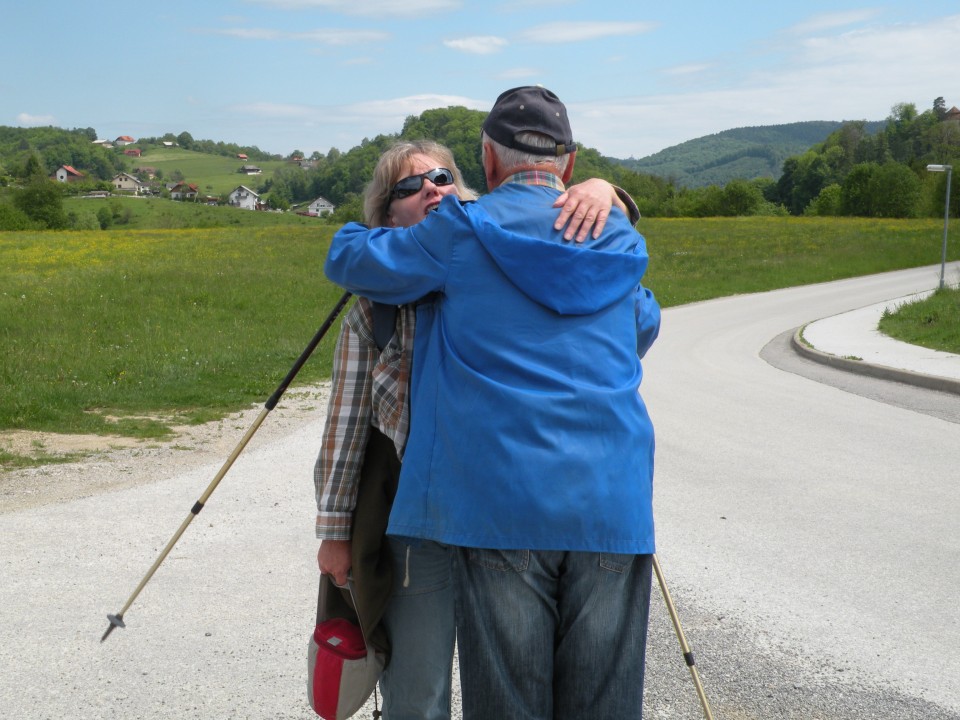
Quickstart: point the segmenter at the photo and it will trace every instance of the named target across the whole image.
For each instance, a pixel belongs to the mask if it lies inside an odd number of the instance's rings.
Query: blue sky
[[[642,157],[690,139],[738,127],[816,120],[884,120],[895,103],[908,102],[925,111],[938,96],[960,107],[960,7],[955,0],[895,0],[870,4],[845,0],[767,1],[491,0],[168,0],[161,2],[34,0],[6,6],[0,28],[0,125],[96,128],[100,138],[155,136],[188,131],[193,137],[254,145],[272,153],[345,151],[376,134],[399,132],[406,117],[430,108],[458,105],[486,111],[500,92],[516,85],[544,84],[567,103],[576,140],[609,156]]]

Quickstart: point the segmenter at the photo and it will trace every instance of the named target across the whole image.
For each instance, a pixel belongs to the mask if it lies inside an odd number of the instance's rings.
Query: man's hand
[[[352,565],[351,558],[351,540],[322,540],[317,556],[320,572],[332,576],[337,585],[346,586],[347,578]]]
[[[553,207],[562,209],[553,227],[557,230],[565,228],[564,237],[568,241],[576,237],[576,242],[584,242],[592,228],[592,238],[598,238],[602,232],[610,212],[610,208],[615,204],[622,210],[626,211],[626,207],[619,198],[613,186],[605,180],[594,178],[572,186],[558,198]]]

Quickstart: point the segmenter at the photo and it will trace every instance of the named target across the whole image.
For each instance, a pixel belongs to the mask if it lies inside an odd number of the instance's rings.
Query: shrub
[[[10,231],[35,229],[36,226],[26,214],[19,209],[7,203],[0,203],[0,231]]]
[[[841,214],[842,199],[842,189],[840,185],[835,182],[823,188],[817,196],[807,207],[804,212],[804,215],[821,216],[837,216]]]

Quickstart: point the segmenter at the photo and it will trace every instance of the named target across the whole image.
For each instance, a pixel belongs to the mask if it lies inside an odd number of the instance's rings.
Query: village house
[[[237,159],[246,160],[248,159],[248,155],[243,153],[239,153],[236,155]]]
[[[142,153],[141,149],[137,148],[126,148],[123,150],[123,154],[128,156],[135,157],[140,157]]]
[[[322,197],[319,197],[308,206],[308,215],[315,216],[321,216],[332,213],[335,209],[335,206],[329,201]]]
[[[262,172],[261,168],[255,165],[249,165],[245,164],[240,168],[238,172],[248,175],[260,175]]]
[[[138,196],[143,190],[143,185],[135,176],[122,172],[116,175],[112,178],[111,183],[117,191],[131,193]]]
[[[120,136],[115,139],[114,144],[117,146],[124,146],[132,144],[136,141],[133,137],[124,135],[125,136]]]
[[[59,182],[64,183],[75,182],[84,178],[84,174],[68,165],[64,165],[57,169],[53,177]]]
[[[195,200],[198,195],[198,186],[195,184],[183,182],[178,182],[170,188],[170,198],[176,200]]]
[[[258,209],[260,197],[257,193],[244,185],[240,185],[228,195],[228,205],[244,209],[254,210]]]

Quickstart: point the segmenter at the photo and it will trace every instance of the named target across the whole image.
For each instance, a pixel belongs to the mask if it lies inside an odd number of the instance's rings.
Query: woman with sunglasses
[[[397,309],[378,307],[361,296],[347,313],[336,346],[328,413],[314,476],[318,510],[316,532],[322,541],[318,554],[319,569],[341,586],[352,576],[364,629],[377,626],[370,638],[375,647],[389,647],[390,658],[380,682],[385,720],[413,718],[444,719],[450,718],[452,665],[455,637],[454,604],[451,570],[452,554],[441,544],[385,535],[387,519],[396,488],[410,420],[408,393],[417,308],[430,313],[429,299]],[[370,227],[407,227],[422,221],[449,193],[468,201],[476,195],[465,186],[450,151],[437,143],[422,141],[396,143],[381,156],[364,196],[364,217]],[[565,237],[583,239],[591,229],[598,235],[613,204],[639,216],[631,200],[604,180],[587,180],[559,198],[557,228],[566,227]],[[387,322],[386,334],[377,330]]]

